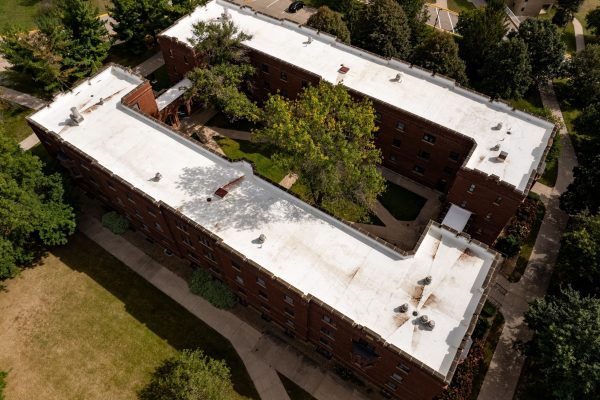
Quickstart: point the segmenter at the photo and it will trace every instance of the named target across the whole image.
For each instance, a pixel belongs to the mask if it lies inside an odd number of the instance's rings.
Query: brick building
[[[466,349],[484,301],[499,257],[484,244],[461,232],[470,214],[457,206],[451,209],[443,225],[431,222],[412,251],[404,251],[356,229],[301,201],[285,190],[257,176],[248,162],[231,162],[176,132],[156,118],[164,104],[158,105],[146,80],[118,66],[110,66],[70,91],[57,96],[52,103],[28,117],[28,122],[49,153],[55,156],[85,190],[126,216],[135,228],[157,244],[185,259],[197,268],[204,268],[231,288],[243,304],[297,340],[314,347],[316,356],[334,360],[377,387],[387,396],[400,399],[429,399],[438,394],[450,381]]]
[[[253,95],[259,101],[276,92],[292,98],[308,84],[316,84],[322,79],[331,83],[342,83],[355,97],[368,96],[373,102],[379,127],[376,143],[382,151],[384,166],[446,195],[448,202],[469,210],[472,214],[466,229],[470,236],[491,245],[524,199],[544,165],[544,160],[556,131],[554,123],[514,109],[504,103],[491,101],[488,97],[461,87],[453,81],[394,59],[388,60],[339,42],[333,37],[285,20],[279,20],[222,0],[215,0],[178,21],[158,37],[171,80],[178,83],[202,58],[196,54],[188,41],[192,34],[192,23],[199,21],[217,21],[227,18],[253,37],[244,43],[248,47],[250,59],[256,70]]]

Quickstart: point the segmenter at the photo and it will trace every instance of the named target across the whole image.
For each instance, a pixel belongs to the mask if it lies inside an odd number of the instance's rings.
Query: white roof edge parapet
[[[315,74],[330,83],[337,83],[339,79],[338,69],[341,63],[350,69],[343,77],[343,84],[348,88],[457,132],[473,139],[476,143],[470,158],[466,160],[465,167],[495,176],[522,192],[526,192],[530,174],[541,164],[544,152],[554,129],[554,123],[514,109],[501,102],[492,102],[486,96],[458,86],[452,80],[409,65],[399,60],[387,60],[360,49],[346,45],[316,31],[287,21],[279,20],[221,0],[213,0],[182,19],[160,34],[166,37],[172,37],[189,44],[193,22],[218,20],[226,9],[233,22],[243,31],[253,36],[244,43],[248,47],[264,53]],[[398,82],[392,81],[399,72],[403,78]],[[498,156],[504,151],[508,156],[503,160]]]
[[[179,98],[184,94],[186,90],[192,86],[192,82],[187,78],[183,78],[182,80],[168,89],[156,99],[157,107],[160,112]]]
[[[142,83],[141,79],[113,65],[58,98],[28,118],[94,159],[105,168],[151,198],[170,206],[221,238],[224,243],[298,290],[325,303],[443,376],[449,373],[480,303],[497,255],[486,247],[432,223],[412,255],[403,255],[316,209],[253,174],[252,168],[245,162],[231,163],[177,134],[155,120],[121,104],[121,98]],[[65,122],[73,106],[85,117],[78,125]],[[431,329],[412,316],[413,310],[435,321],[435,327]],[[215,197],[215,190],[241,177],[223,198]],[[407,304],[407,312],[397,311],[402,304]],[[98,98],[107,99],[101,104],[96,103]],[[159,171],[160,179],[153,179]]]
[[[442,222],[442,224],[454,229],[458,232],[462,232],[472,214],[473,213],[469,211],[453,204],[452,204]]]

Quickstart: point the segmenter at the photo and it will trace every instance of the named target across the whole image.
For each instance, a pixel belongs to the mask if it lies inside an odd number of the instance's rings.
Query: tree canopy
[[[108,33],[98,17],[99,10],[87,1],[83,0],[61,0],[52,8],[37,18],[36,23],[39,30],[32,33],[22,32],[12,29],[4,37],[0,44],[0,52],[12,65],[11,69],[16,72],[25,74],[39,84],[45,92],[52,93],[58,90],[65,89],[72,83],[97,71],[108,54],[110,43],[108,39]]]
[[[564,26],[568,22],[573,19],[574,15],[580,8],[584,0],[558,0],[556,5],[557,11],[552,20],[552,22],[560,26]]]
[[[522,22],[518,31],[518,36],[526,43],[531,65],[531,77],[539,84],[555,77],[560,73],[564,58],[566,47],[561,38],[561,35],[556,26],[547,20],[542,20],[533,18],[529,18]]]
[[[247,53],[247,49],[242,46],[243,41],[251,39],[250,35],[240,31],[238,27],[231,21],[209,22],[199,21],[193,25],[193,34],[190,40],[197,53],[202,55],[202,61],[209,66],[213,66],[225,63],[240,63],[248,61]]]
[[[167,360],[153,373],[150,383],[140,391],[139,396],[140,400],[230,400],[235,397],[230,371],[225,362],[221,360],[215,360],[207,356],[200,350],[183,350],[179,355]]]
[[[350,43],[350,32],[340,13],[333,11],[328,6],[321,6],[315,14],[311,15],[307,22],[307,25],[321,31],[334,35],[340,40],[345,43]]]
[[[434,30],[424,38],[418,46],[414,50],[412,60],[415,64],[432,71],[449,77],[454,79],[461,84],[466,84],[467,80],[464,61],[458,56],[458,46],[451,35],[438,30]]]
[[[597,213],[600,208],[600,197],[596,191],[600,184],[600,155],[596,154],[589,162],[582,163],[574,169],[574,181],[568,186],[567,191],[562,194],[560,200],[560,205],[563,210],[570,214],[576,214],[586,209],[593,214]]]
[[[18,266],[27,265],[34,261],[44,247],[65,244],[69,235],[73,234],[75,227],[75,218],[72,207],[62,201],[64,193],[60,174],[45,175],[42,169],[42,162],[36,157],[21,150],[17,143],[6,137],[0,131],[0,280],[12,277],[18,270]]]
[[[359,43],[366,49],[386,57],[396,57],[404,59],[409,56],[411,48],[410,40],[411,34],[410,27],[405,13],[400,5],[394,0],[373,0],[369,5],[367,11],[367,19],[366,24],[368,32],[363,43]]]
[[[264,128],[254,132],[254,140],[273,143],[279,149],[273,158],[280,166],[299,175],[302,182],[306,183],[313,201],[337,215],[342,215],[344,210],[351,204],[358,204],[363,208],[356,213],[366,217],[368,209],[384,189],[384,180],[376,168],[381,160],[381,153],[375,146],[373,141],[376,128],[373,108],[369,100],[355,101],[342,85],[333,86],[322,81],[318,86],[306,88],[295,100],[287,100],[278,95],[272,96],[264,105]]]
[[[576,130],[579,135],[584,135],[600,140],[600,102],[596,102],[591,104],[584,108],[579,116],[575,119],[574,124]]]
[[[598,398],[600,391],[598,386],[600,381],[600,299],[582,296],[575,290],[566,287],[558,296],[548,296],[534,301],[525,315],[525,322],[534,332],[534,338],[526,345],[526,352],[531,363],[531,367],[535,372],[528,376],[539,398],[570,399],[579,399]]]
[[[494,48],[489,51],[486,57],[485,63],[480,73],[482,77],[481,86],[484,92],[494,98],[521,98],[527,91],[532,84],[530,59],[527,50],[527,46],[523,40],[518,37],[513,37],[507,40],[504,40],[496,44]]]
[[[585,49],[574,56],[571,63],[570,74],[572,88],[572,92],[575,93],[580,102],[585,102],[588,104],[600,101],[600,45],[596,44],[587,44]]]
[[[426,30],[425,23],[427,16],[424,6],[425,2],[424,0],[395,0],[402,8],[406,16],[409,27],[410,25],[411,39],[411,44],[414,46],[421,42],[427,31]]]
[[[600,36],[600,7],[598,7],[588,12],[586,16],[586,24],[587,28],[591,30],[595,35]]]

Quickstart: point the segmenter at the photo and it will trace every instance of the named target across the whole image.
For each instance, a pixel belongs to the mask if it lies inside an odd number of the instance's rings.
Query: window
[[[413,168],[413,172],[420,175],[423,175],[425,171],[425,168],[419,165],[415,165]]]
[[[410,368],[405,364],[401,362],[397,365],[397,367],[398,369],[405,373],[409,373],[410,372]]]
[[[176,225],[177,229],[178,229],[186,233],[188,232],[188,228],[186,224],[179,222],[177,222]]]
[[[107,184],[108,188],[114,191],[116,191],[116,189],[114,187],[113,183],[111,181],[107,181]]]
[[[391,375],[391,378],[398,382],[402,382],[403,381],[403,377],[399,374],[395,372]]]
[[[476,185],[475,184],[471,184],[468,189],[469,194],[470,193],[473,193],[476,187]]]
[[[283,81],[287,82],[288,79],[287,74],[286,72],[281,72],[280,75],[280,79]]]
[[[330,345],[330,342],[326,339],[321,337],[320,339],[319,337],[319,342],[323,345],[328,347],[332,347]]]
[[[289,296],[288,295],[284,295],[284,301],[289,304],[291,305],[295,304],[294,303],[293,299]]]
[[[418,154],[418,157],[424,160],[429,160],[430,158],[430,153],[423,150],[420,150]]]
[[[135,208],[134,211],[134,212],[137,217],[141,217],[141,213],[139,209]],[[120,198],[119,201],[120,203]]]
[[[117,204],[122,205],[123,205],[123,204],[122,200],[118,197],[116,197],[116,200]]]
[[[320,330],[321,333],[329,337],[333,337],[332,332],[331,330],[325,327],[321,327]]]
[[[261,69],[263,73],[269,73],[269,67],[268,65],[263,63],[261,66]]]
[[[266,89],[270,89],[270,85],[269,81],[264,80],[263,83],[263,87]]]
[[[449,154],[449,159],[453,161],[458,161],[460,154],[454,151],[451,151]]]
[[[467,201],[465,200],[463,201],[462,201],[460,205],[462,208],[466,208],[467,204]]]
[[[430,134],[424,134],[423,139],[426,142],[431,144],[435,144],[436,141],[436,137]]]
[[[206,251],[205,256],[208,259],[213,262],[216,262],[216,259],[213,252],[209,251]]]
[[[280,91],[280,95],[283,97],[287,98],[288,97],[288,93],[286,89],[281,89]]]
[[[205,246],[209,248],[212,248],[212,244],[210,240],[204,237],[200,236],[198,239],[199,242]]]
[[[394,391],[398,390],[397,389],[397,385],[395,383],[391,382],[387,382],[385,386],[391,390]]]
[[[80,164],[82,168],[88,171],[90,171],[90,169],[88,165],[82,161],[81,160]]]
[[[221,271],[217,268],[215,266],[211,266],[208,270],[215,274],[220,276],[221,275]]]
[[[403,122],[399,121],[398,121],[396,125],[396,129],[400,131],[404,132],[405,128],[405,124]]]
[[[173,53],[172,49],[169,49],[168,53],[169,51],[169,55],[172,59],[173,57]]]
[[[147,210],[148,214],[150,214],[152,216],[156,216],[156,215],[153,208],[148,207]]]
[[[397,147],[399,148],[401,144],[401,141],[398,139],[393,139],[392,146]]]
[[[377,112],[374,113],[375,121],[375,122],[380,123],[382,119],[382,117],[381,113]]]
[[[149,227],[147,225],[143,224],[143,228],[145,231],[149,231]]]
[[[184,55],[184,62],[187,66],[189,63],[189,61],[187,55]]]
[[[293,312],[295,311],[287,307],[285,307],[284,310],[285,314],[289,316],[294,317],[295,313]]]
[[[268,295],[264,292],[260,290],[258,291],[258,295],[262,298],[266,300],[268,300]]]
[[[294,322],[288,319],[287,321],[286,319],[286,325],[289,327],[293,329],[294,327]]]
[[[257,277],[256,282],[259,286],[266,287],[266,283],[265,283],[264,279],[260,278],[262,277]]]
[[[493,214],[489,213],[485,216],[485,220],[488,221],[490,221],[492,217],[492,215]]]
[[[182,241],[187,245],[191,247],[193,247],[191,240],[187,237],[183,237]]]
[[[233,261],[231,261],[231,264],[234,269],[238,271],[241,271],[241,267],[237,262]]]
[[[162,232],[163,230],[162,231],[162,227],[159,223],[155,223],[154,225],[157,230]]]
[[[173,67],[173,71],[176,75],[178,73],[177,68],[177,67],[175,64]]]
[[[322,320],[326,323],[330,325],[335,325],[335,324],[332,319],[329,315],[323,315],[323,316]]]
[[[270,312],[271,307],[269,305],[262,303],[261,302],[261,307],[264,311],[269,312]]]
[[[447,166],[445,166],[443,170],[443,173],[446,175],[452,175],[453,171],[453,169],[451,167]]]
[[[493,204],[495,205],[499,205],[501,204],[503,199],[502,198],[501,196],[498,196],[495,200]]]
[[[237,274],[235,279],[238,284],[243,285],[244,285],[244,281],[242,277],[238,275]]]
[[[389,156],[389,160],[390,162],[394,162],[397,161],[397,158],[395,154],[390,154]]]

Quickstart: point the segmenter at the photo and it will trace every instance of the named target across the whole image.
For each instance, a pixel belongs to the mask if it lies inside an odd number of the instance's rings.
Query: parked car
[[[288,8],[288,11],[291,13],[296,13],[296,12],[304,7],[304,2],[302,1],[293,1]]]

